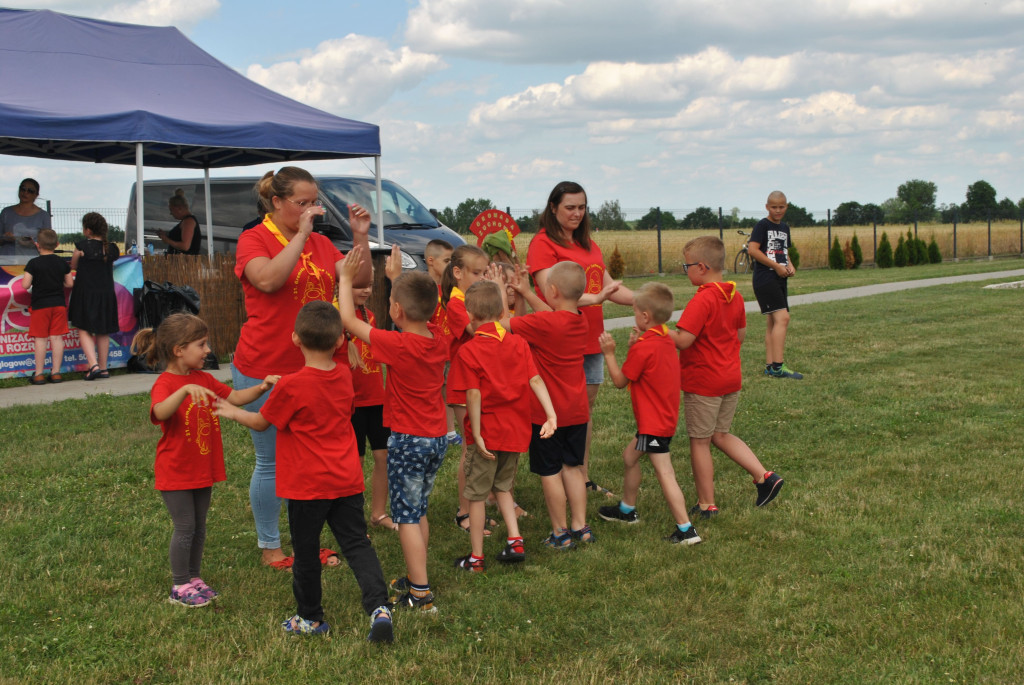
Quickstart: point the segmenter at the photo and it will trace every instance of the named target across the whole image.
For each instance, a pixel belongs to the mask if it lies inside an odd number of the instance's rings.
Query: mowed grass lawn
[[[584,549],[559,554],[540,546],[548,528],[538,482],[521,463],[517,499],[533,514],[523,525],[529,558],[519,567],[490,566],[486,575],[470,576],[451,567],[452,559],[469,551],[469,538],[453,524],[456,452],[450,452],[432,499],[431,573],[440,611],[433,617],[396,613],[396,644],[383,650],[363,642],[368,627],[351,574],[345,566],[324,570],[325,608],[333,629],[330,639],[289,639],[278,625],[295,610],[288,574],[260,567],[247,496],[252,459],[248,434],[236,425],[224,425],[229,481],[215,486],[203,576],[224,594],[214,608],[188,610],[167,604],[169,519],[151,481],[157,430],[147,422],[147,397],[105,398],[5,409],[0,428],[4,456],[0,488],[0,682],[257,683],[292,681],[447,683],[462,682],[1013,683],[1024,673],[1024,577],[1022,489],[1024,483],[1021,336],[1024,320],[1021,290],[984,290],[975,282],[795,308],[787,354],[789,365],[808,374],[803,382],[763,378],[763,319],[752,314],[743,353],[745,384],[734,429],[787,482],[779,498],[763,510],[754,508],[754,487],[741,470],[716,453],[718,519],[696,524],[705,543],[689,549],[662,542],[672,525],[652,473],[646,468],[637,526],[606,523],[595,516],[601,500],[592,496],[588,509],[599,541]],[[620,450],[634,430],[627,393],[606,384],[598,398],[592,476],[617,491],[621,488]],[[389,578],[403,568],[395,534],[375,529],[370,533]],[[694,496],[684,429],[674,443],[678,477],[690,503]],[[486,546],[492,559],[500,547],[496,539]],[[623,358],[626,330],[616,332]]]

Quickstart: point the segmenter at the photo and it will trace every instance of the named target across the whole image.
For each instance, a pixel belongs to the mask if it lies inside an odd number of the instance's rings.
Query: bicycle
[[[748,246],[750,235],[741,230],[737,230],[737,233],[746,237],[746,239],[743,245],[736,255],[734,261],[734,273],[748,273],[750,266],[750,258],[747,246]]]

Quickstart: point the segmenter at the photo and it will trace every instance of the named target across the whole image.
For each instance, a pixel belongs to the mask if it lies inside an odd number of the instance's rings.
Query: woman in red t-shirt
[[[586,191],[578,183],[563,181],[555,186],[539,219],[539,231],[529,245],[527,263],[536,286],[537,293],[542,299],[549,269],[560,261],[572,261],[584,268],[587,284],[585,292],[579,301],[579,307],[589,325],[589,338],[584,357],[588,401],[592,410],[601,384],[604,378],[604,363],[598,339],[604,330],[602,303],[607,299],[619,304],[632,306],[634,297],[632,291],[613,280],[605,268],[600,248],[591,240]],[[589,477],[588,471],[592,425],[592,420],[588,422],[587,443],[583,471],[588,489],[614,497],[608,490],[597,485]]]
[[[283,167],[276,174],[268,171],[255,186],[261,205],[268,212],[262,223],[242,233],[237,246],[235,272],[243,287],[247,318],[242,328],[232,363],[233,388],[243,389],[259,383],[269,374],[283,375],[296,372],[305,364],[301,352],[290,340],[295,317],[305,303],[315,300],[332,301],[343,255],[325,236],[313,232],[313,219],[326,213],[318,199],[318,189],[314,176],[299,167]],[[292,559],[282,552],[279,528],[281,501],[276,494],[276,430],[271,428],[263,432],[250,431],[255,449],[255,466],[250,486],[250,501],[264,563],[279,568],[290,568]],[[366,209],[352,203],[348,209],[354,244],[367,246],[370,218]],[[359,275],[360,287],[370,283],[370,265],[368,259]],[[265,397],[245,406],[249,411],[258,412]]]

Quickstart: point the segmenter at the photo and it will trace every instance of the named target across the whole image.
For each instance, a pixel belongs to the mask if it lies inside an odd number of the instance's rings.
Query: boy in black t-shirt
[[[68,263],[53,253],[59,243],[57,233],[51,229],[41,229],[35,242],[40,255],[27,262],[22,280],[23,287],[31,292],[29,334],[34,340],[35,369],[29,383],[40,386],[45,383],[44,371],[47,342],[49,338],[52,353],[50,381],[56,383],[62,382],[61,370],[64,350],[63,335],[68,332],[67,313],[64,291],[73,284]]]
[[[784,344],[790,319],[788,307],[788,278],[795,274],[795,269],[789,259],[790,229],[782,220],[788,208],[787,197],[780,191],[773,191],[768,197],[766,205],[768,217],[762,220],[753,228],[747,247],[750,257],[754,260],[753,289],[762,314],[767,315],[765,340],[766,348],[766,358],[765,375],[778,378],[802,379],[803,375],[788,368],[783,361]]]

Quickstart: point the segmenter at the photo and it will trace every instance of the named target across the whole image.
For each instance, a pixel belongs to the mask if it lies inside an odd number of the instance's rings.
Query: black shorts
[[[532,424],[532,434],[530,446],[530,472],[542,476],[557,475],[564,466],[583,466],[586,445],[587,423],[563,427],[559,426],[550,438],[540,438],[540,425]]]
[[[637,451],[644,453],[667,453],[671,450],[669,447],[673,436],[666,437],[643,434],[636,433],[637,442],[636,447]]]
[[[361,457],[365,453],[366,440],[369,439],[370,450],[386,450],[390,432],[389,428],[383,426],[383,405],[375,405],[364,407],[356,407],[351,418],[351,422],[355,433],[357,449]]]
[[[779,277],[775,273],[770,273],[753,281],[753,290],[762,314],[769,314],[776,311],[788,310],[788,279]]]

